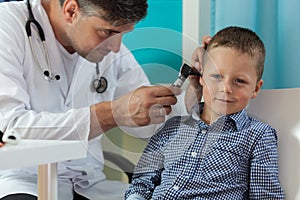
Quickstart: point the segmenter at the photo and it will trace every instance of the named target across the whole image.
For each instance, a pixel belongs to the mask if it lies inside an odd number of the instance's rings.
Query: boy
[[[132,182],[125,195],[127,200],[134,199],[220,199],[224,200],[231,199],[284,199],[284,193],[279,182],[277,146],[277,140],[276,131],[268,125],[248,115],[245,109],[250,100],[256,97],[263,83],[262,77],[265,55],[265,48],[263,43],[255,33],[248,29],[237,27],[228,27],[218,32],[207,46],[207,51],[203,59],[202,76],[199,81],[202,88],[204,102],[194,107],[193,111],[190,116],[173,117],[165,123],[151,139],[137,165]]]

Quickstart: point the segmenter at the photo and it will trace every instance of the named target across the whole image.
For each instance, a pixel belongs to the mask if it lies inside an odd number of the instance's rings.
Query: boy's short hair
[[[231,26],[223,29],[218,32],[213,36],[211,41],[210,42],[207,47],[207,52],[212,49],[218,47],[225,47],[232,48],[237,51],[241,53],[245,53],[247,54],[257,61],[257,77],[258,77],[257,81],[259,81],[262,77],[263,72],[264,68],[265,54],[265,48],[263,43],[256,33],[249,29],[240,27]]]
[[[135,23],[141,20],[146,17],[148,7],[147,0],[76,0],[80,8],[82,13],[87,16],[100,15],[104,19],[116,25],[120,25],[130,23]],[[60,0],[62,6],[65,0]]]

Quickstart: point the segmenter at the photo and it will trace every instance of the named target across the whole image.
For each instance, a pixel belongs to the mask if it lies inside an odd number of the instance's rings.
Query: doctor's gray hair
[[[147,0],[76,0],[83,15],[90,16],[99,16],[105,20],[115,25],[120,25],[128,23],[136,23],[146,17],[147,13],[148,3],[147,5]],[[62,6],[65,0],[60,0]]]

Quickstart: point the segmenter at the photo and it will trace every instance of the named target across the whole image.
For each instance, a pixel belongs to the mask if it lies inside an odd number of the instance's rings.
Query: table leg
[[[39,165],[38,170],[38,200],[57,200],[58,196],[57,191],[57,163],[51,163],[49,164],[45,164]]]

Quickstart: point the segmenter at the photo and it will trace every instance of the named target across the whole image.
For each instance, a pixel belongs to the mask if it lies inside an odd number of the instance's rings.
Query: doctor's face
[[[133,30],[135,24],[131,23],[115,26],[98,16],[83,16],[79,14],[68,26],[66,30],[67,39],[70,46],[71,50],[76,51],[80,55],[88,60],[92,62],[100,62],[108,53],[112,51],[116,53],[120,50],[121,43],[123,34],[132,30]]]

